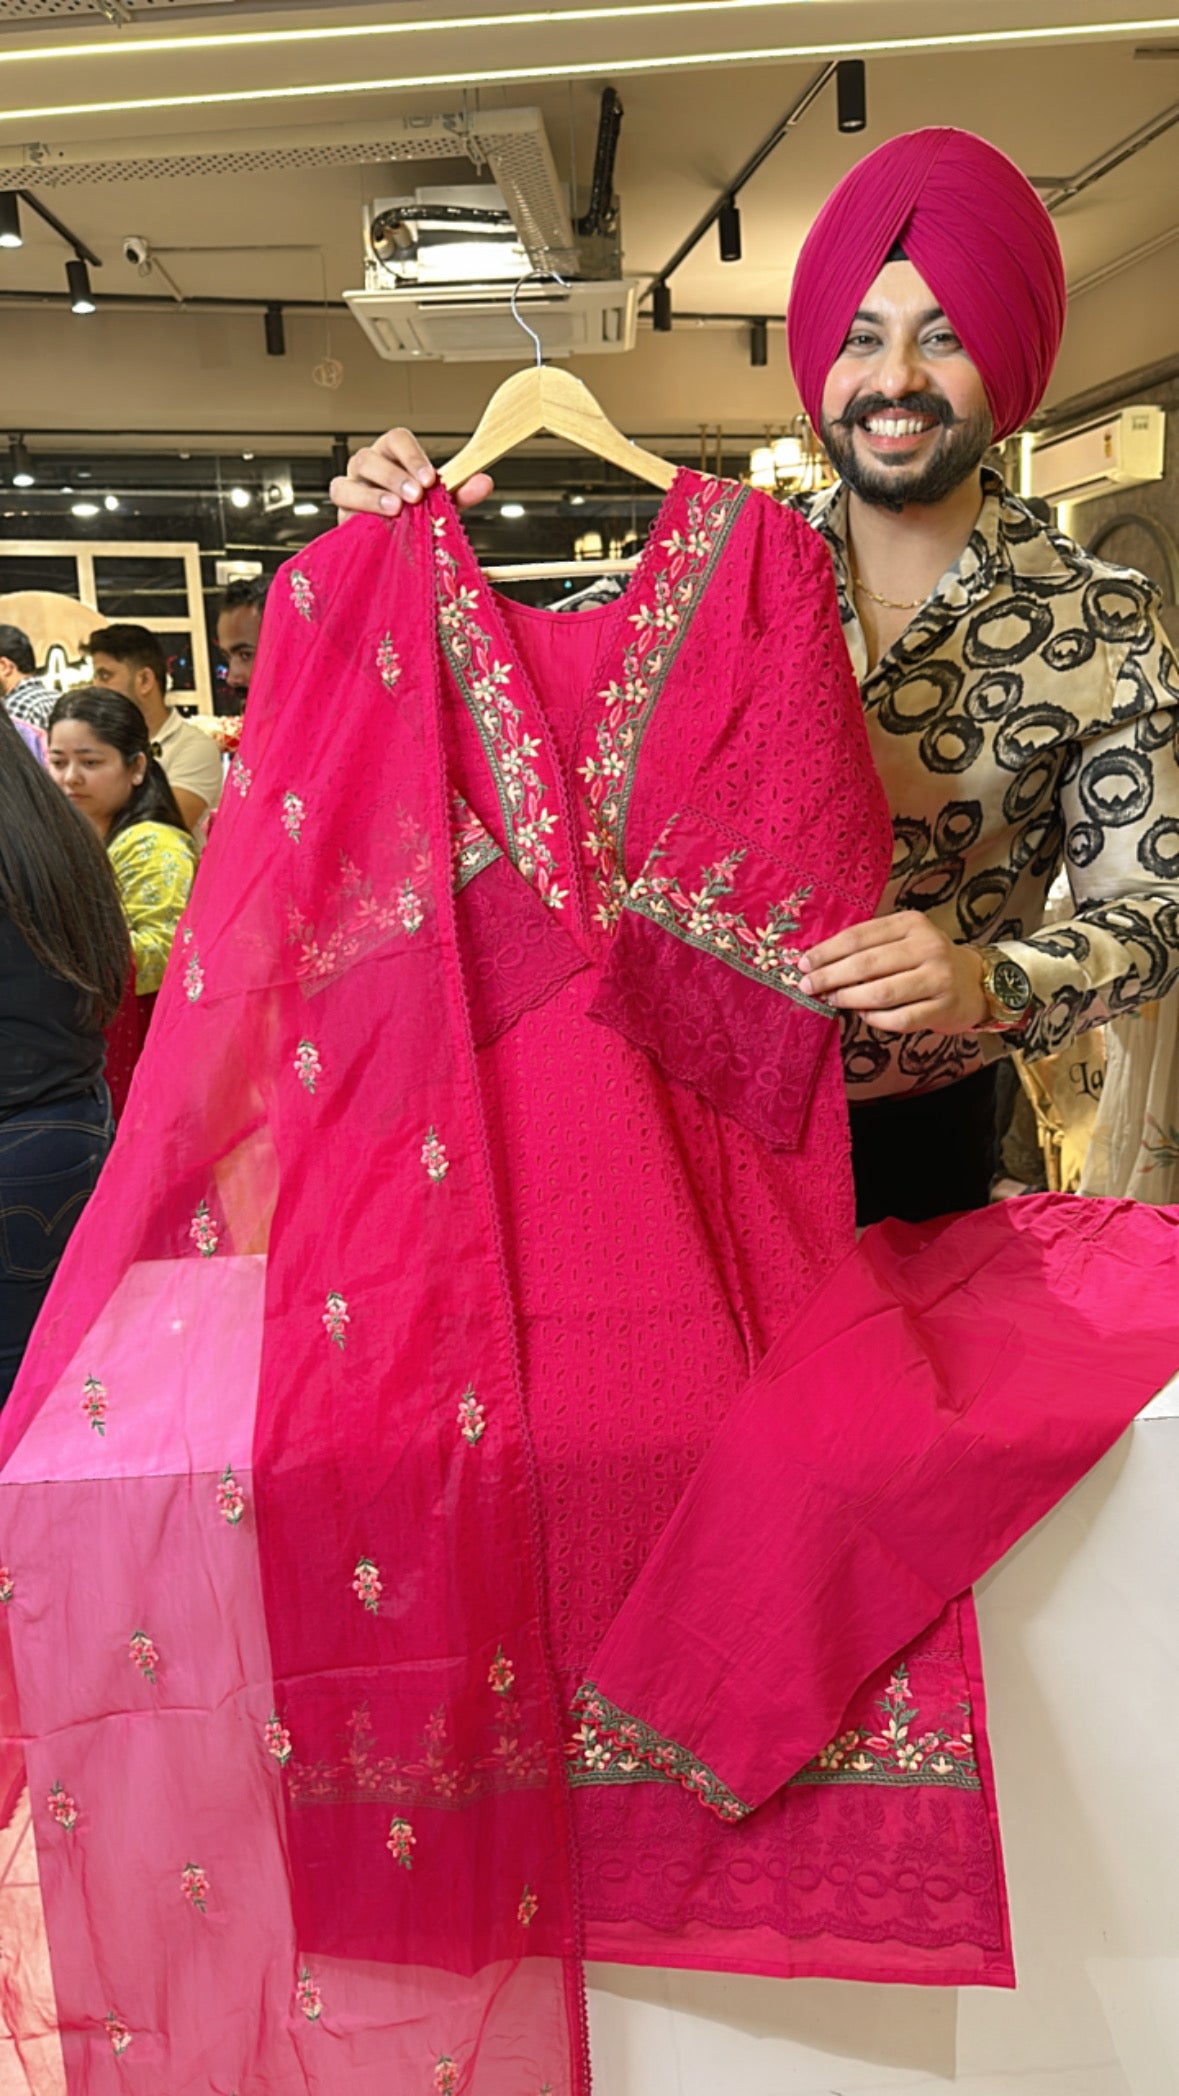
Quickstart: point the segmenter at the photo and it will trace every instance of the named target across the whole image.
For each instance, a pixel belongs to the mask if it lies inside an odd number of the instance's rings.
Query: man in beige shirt
[[[144,716],[156,754],[167,777],[189,830],[193,832],[206,814],[218,805],[223,777],[221,753],[211,738],[167,705],[167,663],[157,635],[137,624],[115,624],[92,633],[89,644],[93,683],[119,693],[137,705]]]

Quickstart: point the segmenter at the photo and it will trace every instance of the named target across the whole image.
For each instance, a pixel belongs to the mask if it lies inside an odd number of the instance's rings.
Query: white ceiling
[[[1179,99],[1179,14],[1088,0],[914,0],[689,0],[677,7],[556,7],[532,11],[423,1],[285,8],[218,0],[115,31],[92,17],[96,0],[78,0],[77,16],[49,31],[6,19],[0,27],[0,157],[103,257],[98,293],[148,290],[121,255],[126,232],[145,234],[157,248],[205,249],[168,260],[188,295],[299,300],[334,297],[362,280],[360,211],[364,197],[429,181],[463,179],[464,162],[400,169],[330,165],[244,176],[210,171],[162,181],[129,180],[39,188],[28,145],[161,137],[179,154],[215,131],[230,150],[282,125],[319,139],[343,123],[462,108],[464,96],[541,106],[560,171],[588,186],[599,92],[612,79],[626,108],[617,169],[628,271],[654,273],[831,51],[930,38],[931,47],[868,54],[868,132],[841,137],[829,88],[741,196],[745,259],[722,266],[712,233],[674,279],[674,300],[680,311],[781,313],[798,244],[825,193],[857,156],[887,136],[929,122],[980,129],[1034,175],[1068,175]],[[1057,220],[1072,282],[1179,228],[1179,126],[1062,210]],[[0,256],[0,291],[61,291],[63,247],[26,214],[26,247]],[[945,39],[1010,32],[1019,44],[945,46]],[[1179,271],[1179,243],[1161,248],[1154,267],[1169,278]],[[1173,42],[1175,60],[1135,57],[1139,43]],[[412,75],[454,84],[399,89],[382,83]],[[749,52],[805,48],[805,57],[751,59]],[[400,37],[365,33],[406,23],[422,26]],[[1088,38],[1080,32],[1105,22],[1116,34]],[[309,43],[305,31],[349,32]],[[1123,369],[1141,361],[1128,341]]]

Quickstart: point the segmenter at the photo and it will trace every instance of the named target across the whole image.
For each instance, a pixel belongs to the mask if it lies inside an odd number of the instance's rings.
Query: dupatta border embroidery
[[[612,678],[596,695],[604,710],[595,731],[596,757],[588,758],[578,773],[585,782],[583,804],[590,823],[583,847],[593,862],[594,877],[602,898],[596,913],[599,924],[607,931],[614,929],[627,898],[624,865],[625,831],[640,750],[668,675],[689,628],[695,607],[709,584],[750,490],[739,483],[711,480],[687,498],[687,530],[674,529],[661,543],[665,558],[635,579],[641,584],[636,608],[627,615],[635,631],[624,652],[620,680]]]
[[[551,908],[562,910],[570,891],[557,885],[558,861],[549,841],[559,827],[557,780],[538,768],[547,761],[541,737],[527,733],[524,710],[513,695],[519,678],[513,661],[497,658],[496,644],[479,611],[482,592],[459,581],[459,562],[448,544],[450,520],[444,515],[432,518],[439,631],[442,647],[459,691],[477,729],[495,785],[511,862]],[[466,876],[470,878],[492,859],[483,855]]]
[[[500,847],[461,795],[456,792],[451,797],[452,889],[456,895],[479,873],[504,856]]]

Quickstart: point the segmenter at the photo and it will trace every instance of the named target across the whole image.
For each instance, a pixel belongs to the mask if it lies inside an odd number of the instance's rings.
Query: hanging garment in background
[[[742,1966],[756,1957],[679,1788],[621,1785],[589,1757],[562,1708],[735,1395],[771,1341],[852,1240],[852,1197],[836,1023],[798,991],[800,947],[872,912],[888,866],[889,836],[822,548],[803,523],[741,488],[683,473],[666,500],[642,563],[620,603],[572,621],[497,604],[442,493],[394,529],[374,519],[319,541],[273,588],[248,723],[107,1174],[43,1319],[0,1444],[0,1558],[68,2086],[99,2087],[125,2059],[150,2087],[387,2092],[572,2095],[586,2085],[579,1953],[621,1929],[622,1955],[666,1961],[661,1930],[685,1915],[673,1878],[648,1882],[652,1841],[705,1891],[705,1935],[668,1945],[670,1958]],[[577,1857],[601,1859],[580,1923]]]
[[[1131,1197],[1157,1206],[1179,1202],[1179,990],[1172,990],[1163,998],[1105,1027],[1105,1067],[1100,1099],[1080,1181],[1081,1194]]]

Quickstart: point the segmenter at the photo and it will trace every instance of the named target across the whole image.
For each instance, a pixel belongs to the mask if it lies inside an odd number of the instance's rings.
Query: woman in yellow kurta
[[[165,775],[152,750],[146,724],[137,706],[120,695],[94,686],[70,690],[56,702],[49,724],[48,765],[53,778],[94,828],[106,847],[129,931],[135,979],[108,1033],[107,1075],[117,1116],[121,1109],[195,874],[195,849]]]

